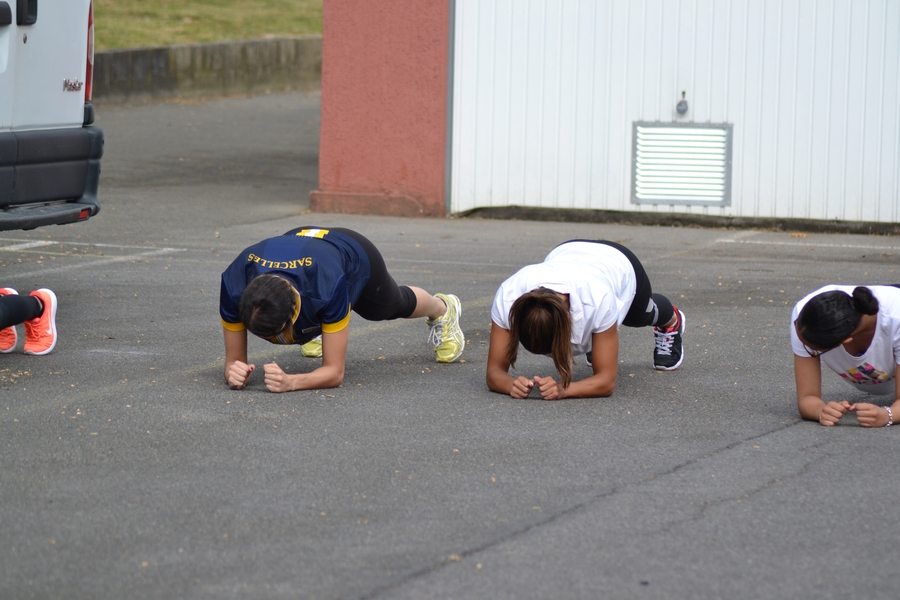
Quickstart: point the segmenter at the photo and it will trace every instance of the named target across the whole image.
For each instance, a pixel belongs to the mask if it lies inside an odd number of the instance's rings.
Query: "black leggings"
[[[636,292],[622,325],[630,327],[663,326],[671,320],[674,315],[674,308],[669,299],[659,293],[653,293],[650,281],[641,263],[634,253],[621,244],[615,242],[603,240],[572,240],[570,241],[589,242],[603,244],[614,248],[626,256],[631,263],[636,277]]]
[[[351,309],[366,320],[379,321],[407,318],[415,311],[417,304],[415,293],[407,286],[399,286],[388,272],[383,257],[371,241],[355,231],[343,228],[312,227],[304,226],[292,230],[284,235],[291,235],[303,229],[326,229],[330,232],[342,234],[353,239],[363,248],[370,265],[370,277],[359,298]]]
[[[0,297],[0,329],[19,324],[32,319],[39,317],[43,312],[37,299],[32,296],[4,295]]]

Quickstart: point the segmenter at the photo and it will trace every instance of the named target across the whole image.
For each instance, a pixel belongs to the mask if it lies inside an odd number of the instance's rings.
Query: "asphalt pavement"
[[[316,187],[320,96],[312,92],[98,108],[98,123],[106,133],[99,215],[87,223],[0,234],[0,282],[21,292],[48,286],[59,295],[59,346],[49,356],[0,355],[0,598],[134,599],[403,598],[894,598],[900,581],[894,556],[900,537],[893,521],[897,428],[865,430],[852,417],[830,429],[800,420],[796,407],[788,326],[792,303],[824,283],[900,283],[900,241],[893,237],[457,218],[409,219],[308,213],[308,193]],[[223,344],[217,305],[220,273],[242,248],[300,225],[342,226],[362,232],[379,247],[398,282],[459,295],[467,344],[461,361],[447,365],[434,363],[424,322],[352,320],[346,379],[340,389],[275,394],[267,392],[258,373],[247,390],[229,391],[223,380]],[[523,265],[539,261],[555,244],[573,238],[604,238],[624,243],[643,261],[655,290],[670,296],[686,315],[686,362],[676,373],[653,371],[651,331],[622,328],[619,385],[609,399],[517,400],[489,392],[484,382],[491,300],[499,283]],[[257,366],[274,360],[288,371],[312,369],[318,360],[253,338],[249,354]],[[866,399],[829,372],[822,377],[826,398]],[[524,374],[551,374],[552,362],[523,352],[517,367]],[[580,362],[575,377],[590,373]]]

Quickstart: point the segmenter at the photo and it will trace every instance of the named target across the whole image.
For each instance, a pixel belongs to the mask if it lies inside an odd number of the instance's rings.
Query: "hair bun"
[[[862,286],[858,286],[853,291],[851,299],[851,304],[854,310],[861,314],[870,315],[874,315],[878,313],[879,305],[878,301],[869,288]]]

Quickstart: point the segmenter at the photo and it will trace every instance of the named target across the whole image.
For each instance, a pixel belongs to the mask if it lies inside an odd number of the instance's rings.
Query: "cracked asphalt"
[[[900,540],[893,518],[897,429],[864,430],[850,417],[832,430],[798,419],[788,329],[792,303],[824,283],[900,283],[900,240],[856,235],[476,219],[409,219],[308,213],[308,195],[316,186],[320,96],[308,92],[195,102],[98,107],[98,123],[106,133],[99,216],[84,224],[0,233],[0,272],[3,287],[51,287],[59,295],[59,344],[51,356],[0,355],[0,598],[116,598],[386,598],[894,598],[900,581],[893,554]],[[303,224],[352,227],[374,240],[398,282],[459,295],[467,344],[461,363],[433,363],[423,323],[352,320],[347,375],[340,389],[275,395],[258,378],[244,391],[229,391],[222,380],[223,350],[217,307],[219,274],[242,248]],[[513,399],[488,392],[484,382],[491,300],[498,284],[521,266],[540,260],[555,244],[571,238],[603,238],[623,242],[642,259],[655,289],[671,297],[687,316],[685,363],[676,373],[652,371],[652,332],[623,328],[619,384],[612,398],[553,402]],[[314,366],[297,351],[253,339],[249,351],[257,365],[274,360],[290,371]],[[832,374],[823,374],[825,398],[864,398]],[[526,374],[552,373],[550,359],[522,354],[518,367]]]

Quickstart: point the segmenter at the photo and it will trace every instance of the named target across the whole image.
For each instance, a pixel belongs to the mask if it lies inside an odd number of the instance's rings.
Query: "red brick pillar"
[[[450,38],[450,0],[324,0],[323,11],[322,123],[320,140],[319,189],[310,194],[312,211],[405,216],[443,216],[447,214],[445,198],[445,166],[448,111],[447,100]]]

